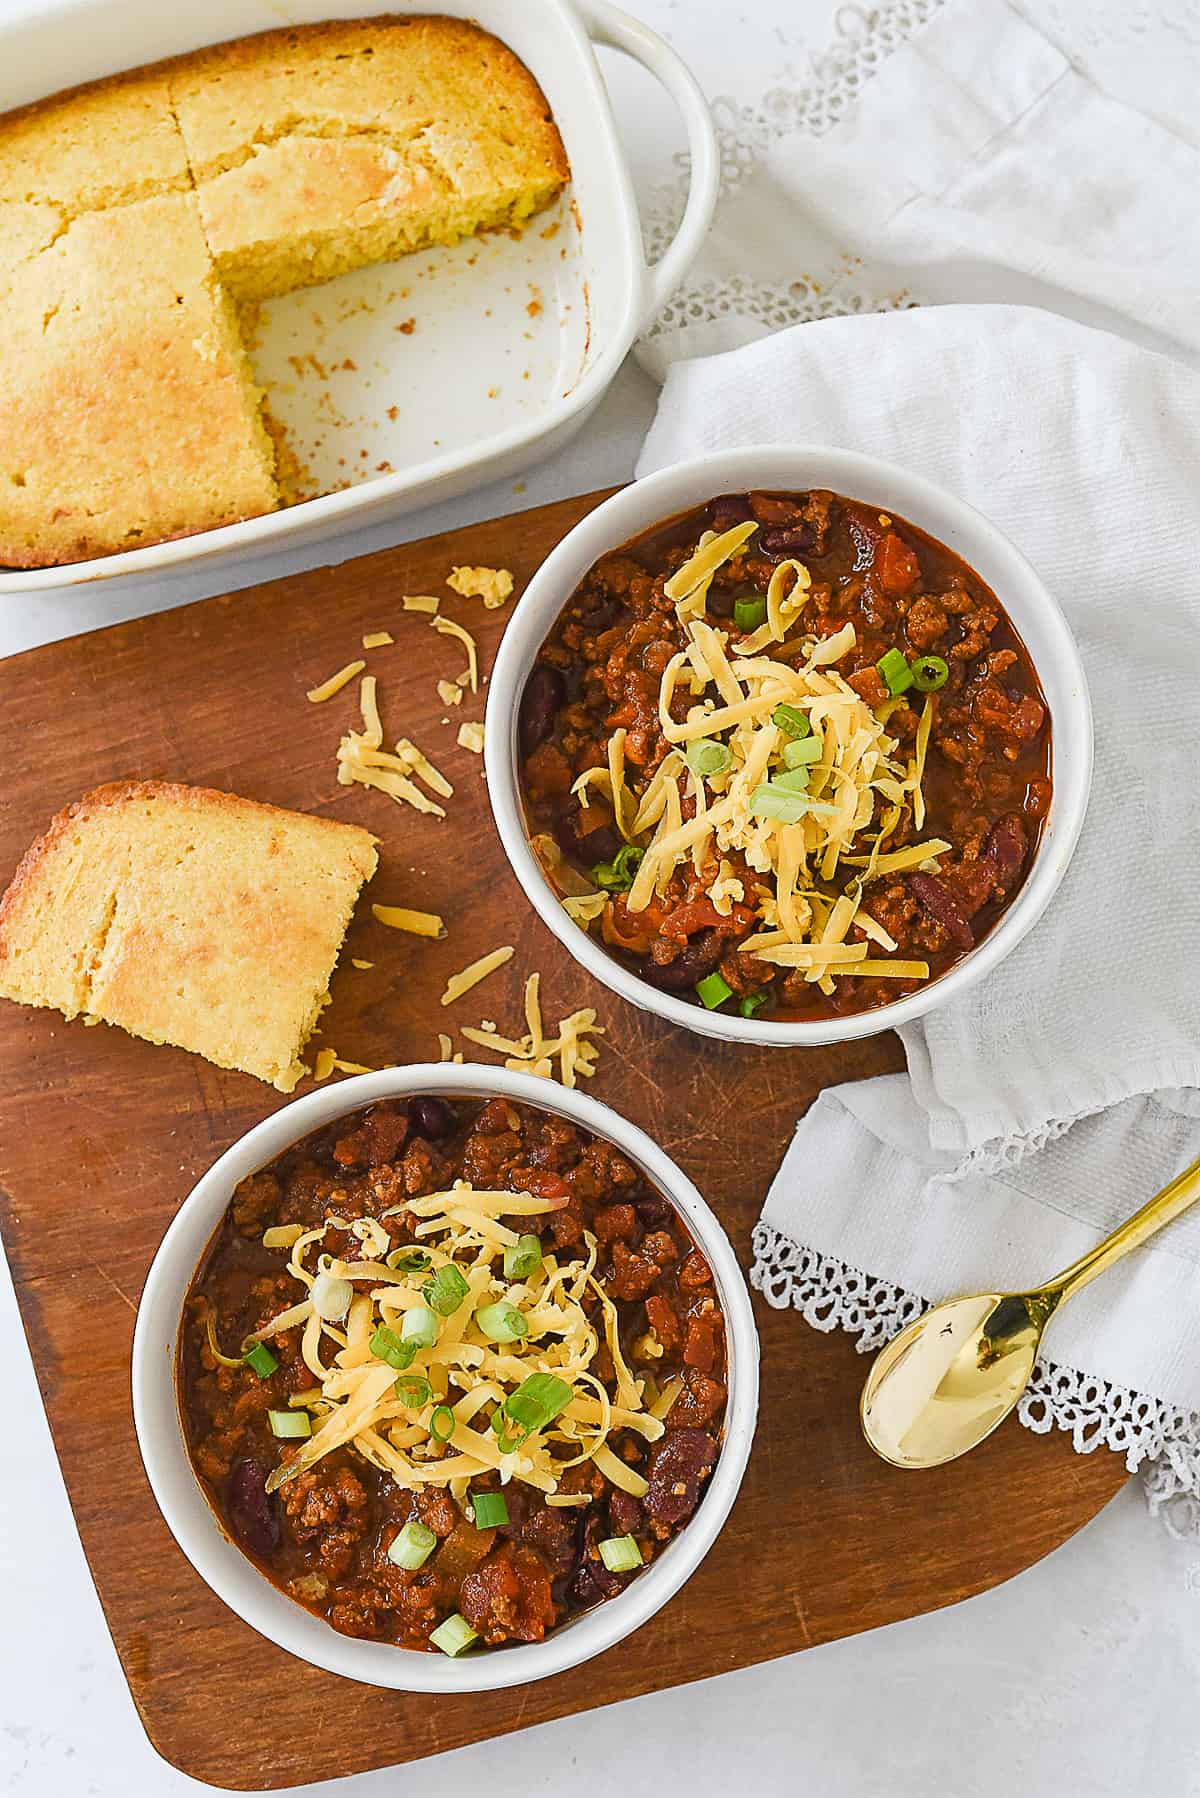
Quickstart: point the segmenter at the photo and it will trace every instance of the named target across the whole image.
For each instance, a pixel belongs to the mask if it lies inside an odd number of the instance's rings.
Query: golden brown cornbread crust
[[[128,781],[102,786],[59,813],[22,859],[0,904],[0,997],[102,1019],[148,1040],[193,1050],[221,1066],[241,1069],[290,1092],[303,1071],[299,1056],[326,1002],[328,985],[359,892],[377,866],[375,839],[361,828],[178,783]]]
[[[0,117],[0,299],[8,328],[0,349],[0,563],[24,568],[68,562],[190,534],[273,510],[284,497],[233,307],[492,227],[518,226],[556,196],[568,174],[563,146],[536,81],[508,47],[475,25],[434,15],[380,17],[274,30],[91,83]],[[110,294],[98,276],[106,265],[137,265],[136,229],[153,278],[143,289],[131,278]]]

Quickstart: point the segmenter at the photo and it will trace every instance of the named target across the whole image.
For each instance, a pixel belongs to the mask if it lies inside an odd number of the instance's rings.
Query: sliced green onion
[[[814,736],[810,736],[804,740],[787,742],[783,747],[782,758],[787,769],[791,770],[810,765],[820,760],[823,752],[821,740]]]
[[[390,1253],[386,1258],[386,1264],[395,1271],[407,1274],[427,1272],[433,1263],[429,1254],[421,1250],[401,1249]]]
[[[733,990],[718,972],[713,972],[695,984],[695,990],[703,1005],[708,1009],[715,1009],[733,995]]]
[[[426,1283],[422,1289],[423,1295],[430,1307],[441,1316],[450,1316],[457,1310],[470,1291],[468,1283],[458,1268],[451,1262],[438,1269],[431,1280]]]
[[[291,1410],[283,1411],[271,1409],[267,1414],[272,1433],[275,1437],[285,1439],[299,1439],[311,1437],[312,1432],[310,1415],[305,1410]]]
[[[458,1656],[478,1640],[477,1634],[459,1613],[454,1613],[445,1619],[429,1636],[429,1641],[450,1657]]]
[[[899,650],[893,647],[885,652],[876,664],[877,671],[885,683],[890,694],[895,697],[905,692],[913,685],[914,677],[907,660]]]
[[[414,1409],[421,1409],[431,1401],[433,1394],[432,1387],[428,1379],[420,1375],[407,1374],[400,1377],[395,1383],[396,1396],[407,1406]]]
[[[379,1326],[369,1341],[369,1347],[372,1355],[399,1371],[404,1371],[410,1366],[416,1351],[416,1343],[406,1344],[396,1332],[385,1326]]]
[[[554,1375],[541,1373],[529,1376],[493,1413],[490,1426],[497,1435],[502,1453],[511,1453],[538,1430],[545,1428],[572,1400],[575,1392],[570,1384]],[[509,1431],[510,1424],[516,1426],[515,1433]]]
[[[731,752],[724,744],[712,739],[701,738],[689,744],[686,751],[686,759],[693,772],[701,776],[709,776],[719,774],[727,770],[732,762]]]
[[[489,1493],[472,1494],[471,1501],[473,1511],[475,1527],[480,1530],[508,1524],[510,1520],[506,1499],[503,1493]]]
[[[420,1305],[410,1308],[404,1315],[400,1335],[403,1343],[412,1344],[417,1348],[428,1348],[434,1346],[437,1340],[439,1327],[437,1315],[427,1306]]]
[[[616,1573],[630,1571],[644,1564],[643,1557],[637,1542],[631,1535],[602,1540],[598,1545],[601,1558],[608,1571]]]
[[[935,655],[923,655],[913,660],[910,665],[913,684],[919,691],[926,693],[940,690],[946,683],[949,673],[948,663],[942,658]]]
[[[260,1379],[267,1379],[276,1372],[279,1366],[278,1360],[265,1343],[259,1342],[243,1355],[243,1360]]]
[[[734,608],[734,622],[739,632],[748,633],[756,629],[765,621],[767,613],[767,602],[765,596],[749,595],[735,601]]]
[[[786,824],[794,823],[807,814],[830,815],[836,810],[830,802],[812,799],[781,784],[784,777],[778,777],[760,785],[751,793],[750,806],[752,814]]]
[[[336,1322],[346,1317],[353,1295],[353,1288],[349,1280],[319,1271],[309,1292],[314,1311],[325,1321]]]
[[[515,1341],[525,1337],[529,1330],[528,1321],[519,1309],[508,1301],[502,1300],[477,1309],[474,1320],[482,1334],[490,1341],[502,1343]]]
[[[807,794],[811,769],[805,765],[774,775],[770,783],[773,789],[782,789],[789,793]]]
[[[767,1002],[767,995],[762,992],[755,992],[741,997],[738,1008],[739,1014],[744,1018],[752,1018]]]
[[[521,1234],[516,1245],[506,1246],[503,1252],[503,1265],[505,1277],[513,1281],[525,1280],[536,1273],[542,1262],[542,1249],[540,1239],[535,1233]]]
[[[419,1521],[410,1520],[402,1528],[390,1544],[387,1551],[388,1559],[396,1566],[409,1571],[415,1571],[423,1565],[436,1546],[438,1539],[433,1531]]]
[[[624,844],[611,863],[599,863],[591,870],[594,883],[603,890],[612,892],[627,891],[632,887],[635,874],[645,852],[641,848],[633,844]]]
[[[777,706],[772,714],[772,722],[790,738],[795,739],[805,738],[810,734],[811,726],[808,716],[804,711],[790,705],[781,703]]]
[[[448,1442],[453,1434],[456,1423],[455,1415],[451,1407],[445,1404],[439,1404],[432,1412],[429,1425],[430,1433],[434,1440],[443,1443]]]
[[[777,787],[775,783],[765,783],[754,789],[750,799],[750,809],[753,815],[786,824],[796,823],[809,812],[811,802],[802,796]]]

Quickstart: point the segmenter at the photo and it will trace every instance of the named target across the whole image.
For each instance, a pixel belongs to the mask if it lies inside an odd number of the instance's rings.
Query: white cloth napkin
[[[1084,656],[1096,720],[1096,773],[1087,824],[1066,881],[1031,935],[977,990],[903,1032],[909,1073],[828,1090],[800,1123],[757,1228],[754,1279],[774,1305],[793,1304],[820,1327],[847,1326],[873,1348],[925,1302],[963,1291],[1030,1284],[1067,1264],[1200,1152],[1200,374],[1114,336],[1029,307],[948,306],[802,325],[726,355],[679,365],[671,372],[638,472],[722,446],[803,441],[854,448],[906,464],[980,507],[1018,542],[1063,604]],[[1200,1215],[1186,1219],[1073,1301],[1050,1328],[1048,1361],[1024,1410],[1033,1427],[1070,1426],[1080,1449],[1104,1443],[1124,1449],[1131,1465],[1161,1455],[1158,1494],[1196,1488],[1200,1457]]]
[[[719,108],[725,181],[713,231],[698,263],[638,351],[667,384],[637,472],[713,448],[758,442],[826,442],[887,456],[944,483],[1007,529],[1059,596],[1082,646],[1096,715],[1096,773],[1089,819],[1067,880],[1030,938],[972,995],[904,1032],[908,1074],[827,1091],[800,1124],[757,1226],[754,1280],[774,1305],[795,1305],[817,1328],[848,1328],[871,1350],[929,1301],[966,1289],[1033,1282],[1067,1264],[1200,1152],[1200,794],[1193,771],[1200,714],[1200,374],[1200,128],[1190,110],[1158,103],[1200,86],[1200,38],[1158,22],[1173,51],[1171,82],[1116,82],[1124,100],[1089,79],[1088,8],[1040,0],[893,0],[870,11],[806,86]],[[1089,1288],[1057,1318],[1021,1416],[1033,1429],[1068,1428],[1081,1451],[1105,1444],[1150,1467],[1147,1490],[1178,1528],[1200,1530],[1200,1214]]]
[[[1200,116],[1164,99],[1200,88],[1200,36],[1163,0],[1139,7],[1144,38],[1171,62],[1170,79],[1123,81],[1127,94],[1150,92],[1158,118],[1095,85],[1083,65],[1100,60],[1113,78],[1114,59],[1089,54],[1088,28],[1104,32],[1109,0],[887,0],[867,11],[840,9],[860,21],[859,37],[843,36],[802,87],[770,90],[754,104],[717,106],[725,178],[714,226],[701,254],[639,348],[639,359],[660,378],[673,361],[741,346],[793,320],[930,303],[1003,301],[1047,307],[1200,364],[1200,260],[1196,214],[1200,185]],[[683,187],[663,196],[651,235],[656,247],[667,237],[682,204]]]

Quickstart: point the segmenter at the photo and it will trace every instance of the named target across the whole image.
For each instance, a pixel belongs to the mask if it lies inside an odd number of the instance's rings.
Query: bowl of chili
[[[693,1185],[646,1135],[592,1099],[523,1074],[443,1063],[383,1070],[296,1099],[234,1144],[197,1183],[164,1236],[139,1303],[132,1367],[134,1422],[151,1488],[174,1537],[203,1579],[244,1621],[299,1658],[361,1682],[415,1692],[496,1689],[557,1673],[610,1647],[650,1618],[685,1582],[718,1536],[745,1472],[757,1411],[758,1343],[746,1286],[724,1231]]]
[[[1086,811],[1092,767],[1091,713],[1081,658],[1059,606],[1013,542],[972,507],[914,473],[857,453],[815,446],[722,451],[648,476],[610,498],[575,526],[533,577],[503,638],[490,684],[485,755],[489,793],[499,834],[519,882],[548,926],[586,970],[635,1005],[709,1037],[786,1046],[848,1040],[898,1026],[961,995],[1015,948],[1049,903],[1070,861]]]

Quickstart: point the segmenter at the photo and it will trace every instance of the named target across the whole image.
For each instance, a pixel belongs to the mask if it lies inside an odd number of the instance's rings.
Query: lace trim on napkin
[[[1101,1446],[1122,1454],[1130,1473],[1141,1469],[1150,1509],[1161,1516],[1171,1535],[1200,1538],[1200,1414],[1040,1358],[1017,1412],[1021,1422],[1035,1433],[1048,1433],[1054,1426],[1070,1433],[1074,1450],[1086,1454]],[[860,1353],[873,1353],[926,1309],[926,1299],[801,1245],[760,1219],[753,1233],[754,1260],[749,1281],[775,1309],[795,1308],[810,1326],[825,1332],[841,1329],[855,1336]]]
[[[754,105],[744,105],[725,95],[711,104],[719,147],[722,200],[742,186],[773,141],[794,131],[820,136],[834,127],[888,58],[938,13],[948,0],[890,0],[890,4],[868,8],[845,4],[836,14],[837,37],[825,51],[811,55],[811,79],[801,87],[771,89]],[[688,325],[713,322],[731,316],[750,317],[772,330],[831,316],[896,309],[917,303],[909,294],[883,295],[869,286],[856,259],[847,257],[821,281],[805,279],[781,286],[737,278],[697,280],[681,288],[662,309],[645,335],[656,339]],[[644,211],[644,235],[647,257],[656,261],[670,244],[682,217],[688,191],[689,157],[682,151],[675,159],[675,178],[653,190]]]

